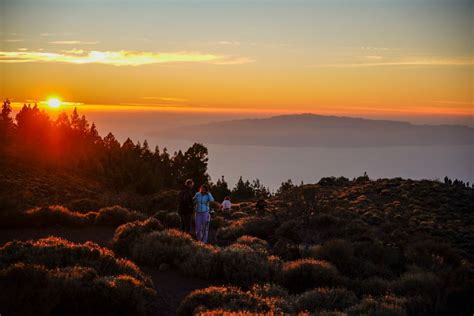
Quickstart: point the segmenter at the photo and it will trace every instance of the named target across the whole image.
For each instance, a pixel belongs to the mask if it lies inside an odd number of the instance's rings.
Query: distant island
[[[405,146],[454,145],[474,145],[474,128],[458,125],[415,125],[408,122],[319,115],[313,114],[298,114],[296,115],[284,115],[267,118],[234,120],[195,125],[158,131],[153,134],[169,138],[193,141],[199,141],[210,144],[271,146],[282,147],[372,147]]]

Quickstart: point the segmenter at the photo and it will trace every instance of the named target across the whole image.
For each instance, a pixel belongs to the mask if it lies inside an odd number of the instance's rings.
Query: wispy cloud
[[[224,45],[229,45],[236,46],[241,45],[241,42],[237,41],[220,41],[216,43],[219,43],[217,44]]]
[[[2,41],[12,43],[18,42],[22,42],[25,40],[21,39],[5,39]]]
[[[49,44],[60,45],[81,45],[79,44],[86,45],[94,45],[98,43],[97,41],[88,41],[70,40],[65,40],[63,41],[52,41],[48,42]]]
[[[173,97],[167,97],[149,96],[145,96],[140,99],[149,100],[158,100],[168,102],[187,102],[188,100],[188,99]]]
[[[474,65],[474,58],[460,58],[452,59],[417,59],[409,60],[389,61],[371,62],[349,63],[339,63],[319,64],[309,65],[309,67],[314,68],[353,68],[376,67],[382,67],[405,66],[469,66]],[[367,56],[368,60],[369,59],[375,60],[383,58],[374,56]],[[375,58],[368,58],[370,57],[377,57]]]
[[[0,52],[0,63],[54,62],[59,63],[84,64],[101,64],[117,66],[137,66],[155,64],[192,62],[197,63],[208,63],[218,65],[231,65],[251,63],[254,60],[248,58],[227,56],[196,52],[177,52],[161,53],[137,51],[94,51],[72,50],[71,51],[53,52],[27,51],[20,51]]]

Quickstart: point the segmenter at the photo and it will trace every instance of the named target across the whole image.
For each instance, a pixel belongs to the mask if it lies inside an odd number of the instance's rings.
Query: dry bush
[[[65,205],[71,210],[83,213],[99,209],[102,205],[102,203],[97,200],[88,198],[79,198],[81,199],[77,199],[73,200]]]
[[[98,211],[95,220],[95,224],[101,225],[114,226],[118,226],[128,222],[139,220],[143,220],[147,217],[141,213],[136,211],[132,211],[118,205],[113,206],[102,208]]]
[[[164,263],[177,268],[185,274],[198,276],[202,278],[208,278],[215,269],[215,261],[214,257],[217,250],[213,246],[203,244],[192,239],[190,235],[180,231],[172,229],[149,231],[145,229],[138,232],[139,236],[129,245],[127,253],[134,261],[151,265],[158,266]]]
[[[253,293],[259,296],[264,297],[276,297],[285,298],[285,299],[289,297],[288,291],[284,288],[279,285],[275,284],[267,283],[265,284],[256,284],[252,286],[251,291]]]
[[[308,311],[314,313],[322,311],[338,310],[341,311],[358,303],[358,299],[354,293],[344,288],[316,288],[316,289],[305,292],[298,296],[294,301],[295,310],[298,312]]]
[[[48,207],[35,208],[27,210],[23,215],[24,219],[24,224],[27,226],[36,226],[40,227],[56,225],[67,226],[84,226],[92,223],[91,218],[95,217],[93,216],[72,211],[62,206],[57,205],[47,206]]]
[[[245,311],[260,313],[270,312],[272,309],[271,303],[264,299],[249,292],[245,292],[235,287],[210,287],[208,288],[194,291],[185,298],[180,305],[177,314],[182,316],[193,315],[201,312],[219,309],[236,312]]]
[[[404,306],[406,301],[402,298],[391,295],[387,295],[379,298],[368,297],[364,298],[360,303],[345,310],[346,314],[352,316],[364,315],[385,316],[406,316],[407,314]]]
[[[213,229],[218,229],[222,227],[224,227],[228,225],[228,223],[223,216],[216,216],[211,219],[211,226],[209,226]]]
[[[293,293],[298,293],[316,287],[336,287],[342,284],[342,279],[335,267],[329,263],[325,261],[310,259],[301,259],[284,263],[280,277],[280,283]]]
[[[151,218],[144,221],[137,221],[125,224],[118,227],[115,231],[113,242],[113,249],[119,254],[123,256],[130,254],[133,247],[139,240],[144,234],[154,231],[158,231],[163,229],[162,225],[157,219]]]
[[[156,296],[151,280],[141,272],[136,265],[126,259],[117,259],[111,251],[90,242],[83,244],[75,244],[59,238],[51,237],[34,241],[20,242],[16,241],[10,242],[0,248],[0,306],[2,306],[2,313],[22,315],[65,315],[120,314],[149,315],[154,312]]]
[[[336,239],[325,242],[323,245],[318,245],[310,248],[308,252],[311,257],[317,259],[324,260],[328,261],[333,264],[341,271],[345,271],[349,267],[354,255],[354,250],[351,242],[344,240],[339,239]]]
[[[411,314],[431,314],[435,313],[437,304],[441,303],[442,295],[443,285],[439,278],[435,274],[428,272],[410,272],[403,275],[398,281],[393,282],[392,287],[391,286],[393,292],[398,295],[407,298],[407,308]]]
[[[153,215],[153,217],[161,222],[165,227],[170,228],[180,228],[181,224],[181,220],[179,214],[175,212],[171,212],[163,210],[159,211]]]
[[[258,252],[267,253],[269,249],[269,245],[267,241],[261,239],[256,237],[245,235],[243,236],[238,238],[236,241],[237,244],[241,244],[249,246],[249,247]]]
[[[241,211],[235,211],[230,214],[230,218],[234,220],[239,219],[250,216],[246,213]]]
[[[273,218],[267,217],[247,217],[232,222],[231,226],[220,228],[217,232],[216,237],[219,243],[226,244],[230,243],[234,241],[238,238],[242,236],[247,235],[254,236],[260,238],[265,239],[272,235],[275,229],[276,224]]]
[[[259,282],[266,282],[271,280],[277,276],[281,268],[281,261],[276,257],[268,257],[266,253],[259,252],[246,245],[240,244],[233,244],[217,252],[217,259],[221,278],[226,281],[235,284],[246,286]]]

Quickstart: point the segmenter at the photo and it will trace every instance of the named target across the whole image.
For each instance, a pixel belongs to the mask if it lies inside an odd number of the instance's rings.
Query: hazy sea
[[[350,178],[360,176],[366,171],[371,179],[400,177],[415,179],[438,179],[442,181],[446,176],[474,183],[474,146],[416,146],[382,147],[336,148],[302,147],[231,146],[221,145],[205,144],[209,151],[209,173],[214,181],[223,175],[232,186],[241,175],[245,179],[251,179],[259,178],[262,183],[274,190],[278,188],[283,181],[290,179],[295,183],[313,183],[326,176],[344,176]],[[184,149],[189,147],[192,143],[183,141],[162,140],[150,138],[150,144],[166,145],[171,152],[177,149]]]

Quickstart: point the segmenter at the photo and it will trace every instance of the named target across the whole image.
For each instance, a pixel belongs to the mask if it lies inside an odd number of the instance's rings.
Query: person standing
[[[224,200],[221,205],[222,209],[222,211],[227,212],[231,211],[232,205],[231,200],[230,202],[230,197],[228,196],[227,195],[224,199]]]
[[[256,202],[255,207],[256,213],[260,215],[264,215],[264,214],[266,210],[267,204],[264,198],[262,197]]]
[[[181,230],[188,233],[191,233],[192,221],[193,214],[194,208],[194,203],[193,196],[194,194],[192,189],[194,185],[193,180],[187,179],[184,186],[181,190],[178,195],[178,213],[180,217],[181,221]]]
[[[195,211],[196,209],[195,216],[196,236],[197,240],[207,244],[208,232],[210,220],[210,203],[214,201],[212,194],[210,193],[207,185],[201,185],[199,192],[195,193],[194,200],[196,206]]]

